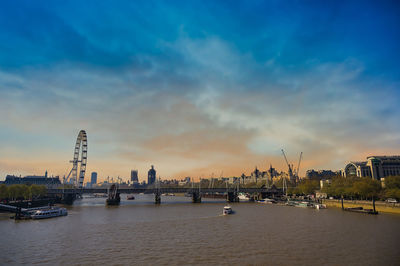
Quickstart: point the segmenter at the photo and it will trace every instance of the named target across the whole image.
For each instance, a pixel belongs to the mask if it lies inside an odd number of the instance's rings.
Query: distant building
[[[186,177],[177,183],[179,184],[177,185],[182,185],[180,186],[188,184],[191,182],[191,178],[190,177]]]
[[[31,176],[19,177],[11,175],[7,175],[5,180],[3,183],[7,185],[21,184],[32,185],[32,184],[39,185],[44,185],[49,188],[56,187],[61,184],[59,177],[54,177],[38,176]]]
[[[400,175],[400,156],[368,156],[367,161],[359,162],[351,162],[346,165],[344,170],[342,170],[342,175],[346,177],[350,176],[365,177],[370,177],[379,180],[388,176]]]
[[[156,180],[156,170],[155,170],[153,165],[152,165],[150,170],[148,172],[148,185],[154,184]]]
[[[328,170],[316,170],[312,169],[306,171],[306,179],[315,180],[322,180],[331,179],[336,176],[341,174],[340,173],[340,172]]]
[[[92,172],[91,175],[91,183],[90,181],[91,185],[97,184],[97,172]]]
[[[278,176],[278,173],[275,168],[272,167],[272,164],[270,164],[270,168],[267,170],[269,179],[270,180],[272,181],[274,177]]]
[[[261,174],[257,167],[255,167],[255,169],[251,174],[251,182],[253,182],[257,183],[259,178],[261,177]]]
[[[138,170],[131,170],[131,182],[134,184],[139,183],[138,178]]]

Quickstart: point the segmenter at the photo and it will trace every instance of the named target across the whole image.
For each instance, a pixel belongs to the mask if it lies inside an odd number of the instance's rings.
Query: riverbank
[[[400,205],[399,203],[393,204],[395,203],[388,203],[379,201],[375,201],[375,208],[378,212],[385,213],[400,214]],[[362,207],[365,209],[372,209],[372,201],[364,201],[356,200],[353,201],[349,200],[344,200],[343,203],[345,208],[348,207]],[[325,204],[329,207],[335,207],[340,208],[342,207],[341,202],[341,200],[332,200],[326,199],[322,201]]]

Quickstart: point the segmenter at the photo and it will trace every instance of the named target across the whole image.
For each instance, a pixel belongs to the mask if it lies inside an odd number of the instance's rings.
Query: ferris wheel
[[[75,145],[74,154],[73,160],[70,161],[73,165],[71,170],[68,175],[64,180],[64,183],[74,184],[77,187],[82,189],[86,170],[87,158],[87,136],[85,130],[81,130],[78,135],[77,140]],[[78,177],[78,165],[79,167],[79,180]]]

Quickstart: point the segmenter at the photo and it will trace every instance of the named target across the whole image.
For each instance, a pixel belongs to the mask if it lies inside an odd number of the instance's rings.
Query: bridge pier
[[[239,202],[238,193],[236,192],[228,192],[227,195],[227,202]]]
[[[161,202],[161,193],[160,192],[156,192],[155,195],[155,204],[160,204]]]
[[[192,193],[192,203],[201,203],[201,194],[199,192],[195,191],[193,192]]]
[[[62,198],[62,202],[63,204],[72,205],[73,203],[77,198],[77,194],[73,193],[63,193]]]

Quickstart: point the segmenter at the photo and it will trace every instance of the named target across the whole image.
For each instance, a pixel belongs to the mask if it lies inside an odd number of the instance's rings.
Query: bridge
[[[156,203],[160,203],[160,195],[165,193],[169,194],[174,193],[180,193],[191,194],[193,203],[201,203],[201,197],[207,195],[226,195],[227,201],[232,202],[238,202],[238,193],[245,193],[250,195],[254,198],[269,197],[281,196],[283,191],[275,187],[269,188],[242,188],[238,189],[214,188],[194,188],[172,187],[162,187],[160,188],[118,188],[118,193],[133,194],[137,194],[141,193],[148,194],[155,194],[156,198]],[[56,189],[48,189],[48,195],[61,195],[62,198],[72,201],[79,195],[98,193],[108,193],[108,188],[71,188],[65,189],[60,188]]]

